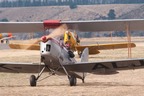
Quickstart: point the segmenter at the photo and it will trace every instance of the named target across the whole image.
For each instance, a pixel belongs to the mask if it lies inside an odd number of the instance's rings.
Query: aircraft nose
[[[48,36],[42,36],[41,39],[41,41],[45,43],[49,40],[52,40],[52,38]]]
[[[44,41],[44,44],[47,40],[46,36],[42,36],[41,39],[43,43]]]

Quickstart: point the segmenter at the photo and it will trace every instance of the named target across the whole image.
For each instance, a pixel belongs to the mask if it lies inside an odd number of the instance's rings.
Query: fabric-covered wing
[[[15,44],[11,43],[13,44],[9,44],[9,47],[13,49],[19,49],[32,50],[40,50],[40,45],[38,44]]]
[[[63,23],[67,25],[69,29],[79,30],[80,31],[84,32],[88,32],[103,31],[124,31],[126,30],[126,26],[129,26],[129,30],[131,31],[140,30],[144,30],[144,26],[143,28],[144,23],[144,19],[120,19],[118,20],[100,20],[84,21],[61,21],[61,23]]]
[[[128,48],[128,43],[113,43],[111,44],[98,44],[88,45],[82,46],[84,45],[80,46],[76,46],[76,48],[77,50],[82,52],[85,48],[89,48],[89,54],[96,54],[100,53],[96,51],[100,50],[104,50],[113,49]],[[133,48],[131,47],[135,47],[137,46],[133,43],[130,43],[130,47]]]
[[[106,61],[92,62],[82,62],[68,65],[64,65],[65,67],[68,71],[77,72],[91,72],[89,73],[93,72],[91,73],[95,72],[97,73],[102,72],[106,73],[107,72],[121,70],[135,69],[140,68],[144,68],[144,59],[127,59],[125,60]]]
[[[38,73],[39,71],[44,65],[41,65],[41,66],[37,64],[31,63],[19,63],[5,62],[0,62],[0,72],[4,72],[17,73]]]
[[[40,32],[44,31],[46,29],[51,28],[55,28],[63,24],[66,24],[69,29],[71,29],[83,32],[88,32],[105,31],[122,31],[126,30],[126,26],[129,26],[129,30],[133,30],[131,31],[138,30],[144,30],[144,26],[143,28],[144,23],[144,19],[122,19],[120,20],[99,20],[83,21],[68,21],[52,20],[47,20],[43,22],[0,22],[0,33],[9,32]]]
[[[44,30],[43,23],[41,22],[0,22],[0,33],[10,32],[14,33],[15,32],[43,32]]]

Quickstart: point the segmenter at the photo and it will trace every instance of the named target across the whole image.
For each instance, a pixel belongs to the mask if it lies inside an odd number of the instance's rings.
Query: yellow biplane
[[[65,46],[67,45],[65,44],[69,44],[69,50],[73,51],[74,52],[76,51],[80,57],[83,51],[86,47],[89,49],[89,53],[90,55],[94,55],[100,53],[99,49],[100,50],[104,50],[115,49],[126,48],[128,47],[128,43],[124,42],[123,43],[119,43],[103,44],[98,44],[84,45],[80,45],[80,40],[78,36],[75,32],[65,31],[62,37],[63,37],[62,39]],[[34,50],[40,50],[40,44],[39,46],[38,41],[36,45],[36,43],[32,44],[15,44],[17,43],[13,44],[9,44],[10,48],[15,49],[19,49]],[[134,43],[130,43],[131,48],[133,47],[137,47],[136,46]]]

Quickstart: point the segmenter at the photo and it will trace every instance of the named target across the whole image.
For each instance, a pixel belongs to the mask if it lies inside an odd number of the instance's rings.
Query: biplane
[[[36,41],[41,42],[40,44],[41,62],[40,64],[26,63],[0,62],[0,72],[16,72],[31,73],[36,73],[39,67],[41,69],[37,76],[33,75],[30,76],[30,85],[32,86],[36,86],[38,81],[41,76],[43,72],[47,71],[51,73],[50,75],[59,74],[63,74],[67,76],[69,81],[70,86],[76,86],[77,80],[77,78],[81,79],[84,84],[85,76],[86,78],[86,73],[101,74],[101,73],[105,74],[109,73],[110,74],[118,73],[116,72],[122,70],[135,69],[144,68],[144,59],[131,59],[117,60],[111,61],[113,60],[106,61],[102,61],[88,62],[89,50],[88,48],[85,48],[82,53],[80,62],[75,61],[75,57],[72,52],[59,41],[53,38],[52,39],[52,35],[47,35],[49,36],[44,36],[40,39]],[[84,31],[103,31],[108,30],[106,31],[119,30],[125,30],[125,27],[128,33],[132,30],[144,30],[143,23],[144,25],[144,20],[112,20],[108,21],[103,20],[105,21],[55,21],[35,22],[9,22],[3,23],[5,22],[0,22],[0,31],[6,32],[7,31],[11,30],[11,32],[21,32],[25,32],[40,31],[44,30],[48,28],[56,28],[53,32],[59,31],[60,33],[65,31],[64,30],[67,28],[76,28],[77,30]]]

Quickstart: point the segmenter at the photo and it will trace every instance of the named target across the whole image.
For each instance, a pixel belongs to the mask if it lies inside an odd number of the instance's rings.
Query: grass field
[[[37,87],[30,87],[29,84],[29,78],[31,74],[26,74],[18,73],[20,74],[8,73],[0,73],[0,96],[143,96],[144,94],[144,77],[143,72],[144,74],[144,69],[140,69],[136,70],[132,70],[122,71],[118,74],[108,75],[100,75],[88,74],[84,84],[79,80],[78,79],[77,86],[74,87],[70,87],[69,84],[68,80],[66,76],[54,76],[39,82]],[[15,50],[11,49],[9,50],[0,50],[0,62],[39,62],[40,58],[40,54],[39,51],[21,50]],[[102,53],[96,55],[92,55],[88,57],[90,62],[104,60],[108,60],[127,59],[128,57],[128,49],[120,49],[116,50],[103,50],[99,51]],[[144,38],[132,38],[132,40],[136,43],[137,47],[133,48],[132,49],[132,58],[144,58]],[[91,40],[89,39],[82,39],[83,44],[99,42],[111,41],[107,38],[101,38],[97,39],[93,38]],[[122,41],[125,41],[125,38],[113,38],[113,41],[110,42]],[[48,75],[48,73],[45,73],[41,76],[44,77]],[[76,59],[79,60],[79,58]]]

